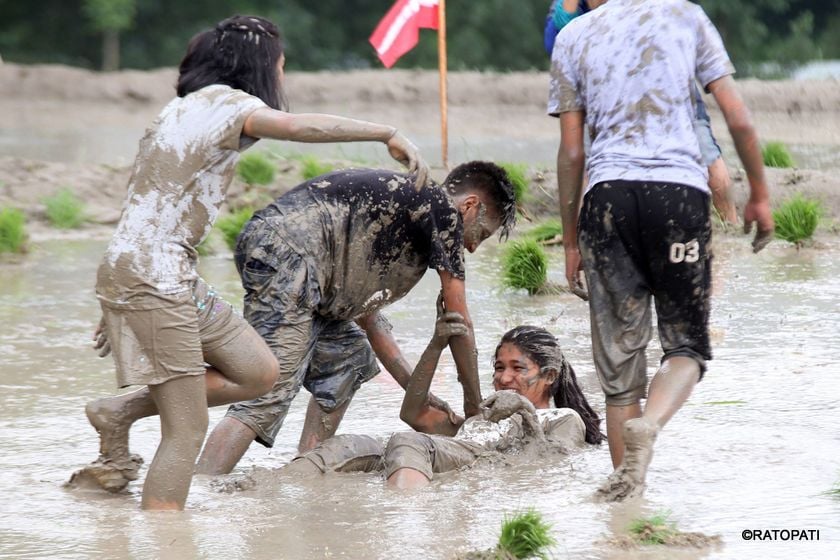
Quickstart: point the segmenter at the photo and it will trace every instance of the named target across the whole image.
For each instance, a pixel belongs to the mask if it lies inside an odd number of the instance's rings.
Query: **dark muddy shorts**
[[[243,316],[266,341],[279,361],[280,376],[271,391],[259,398],[234,404],[226,414],[244,423],[257,433],[257,441],[271,448],[293,400],[302,385],[312,394],[321,408],[329,413],[349,401],[361,384],[375,376],[380,370],[365,334],[353,321],[327,319],[317,314],[321,293],[313,260],[294,251],[283,240],[280,234],[264,221],[256,218],[247,224],[240,236],[235,253],[235,259],[245,291]]]
[[[625,181],[610,181],[595,185],[585,196],[579,223],[579,243],[590,296],[590,315],[595,367],[608,404],[619,406],[635,403],[646,395],[647,377],[646,348],[652,334],[651,296],[656,306],[659,339],[664,353],[662,360],[675,356],[689,356],[699,363],[702,374],[705,370],[705,361],[711,359],[708,329],[711,272],[709,196],[701,190],[684,185]]]

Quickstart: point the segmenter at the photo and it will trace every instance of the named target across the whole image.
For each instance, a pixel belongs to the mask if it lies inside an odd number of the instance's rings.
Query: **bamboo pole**
[[[448,157],[448,115],[447,92],[447,57],[446,34],[446,17],[445,0],[439,0],[439,7],[438,40],[439,62],[440,88],[441,134],[441,144],[442,162],[445,169],[449,170]]]

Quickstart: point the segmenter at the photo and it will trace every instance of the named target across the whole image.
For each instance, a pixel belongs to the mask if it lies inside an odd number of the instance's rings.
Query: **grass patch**
[[[807,199],[800,194],[796,195],[782,204],[778,209],[773,212],[773,216],[775,223],[775,236],[800,247],[804,241],[812,237],[823,214],[822,204],[818,201]]]
[[[552,240],[562,235],[562,224],[559,220],[553,219],[549,219],[539,224],[525,233],[524,236],[527,239],[532,239],[538,242],[543,242]]]
[[[795,166],[793,158],[785,144],[781,142],[769,142],[762,147],[762,155],[765,166],[779,168],[791,168]]]
[[[53,226],[60,229],[75,229],[82,225],[86,220],[84,203],[70,188],[62,188],[53,195],[44,199],[46,217]]]
[[[301,157],[302,168],[301,172],[303,179],[307,181],[330,172],[336,168],[332,165],[322,161],[315,156],[309,155]]]
[[[0,210],[0,253],[23,253],[26,239],[25,224],[26,221],[24,213],[20,210],[12,208],[4,208]]]
[[[518,205],[522,205],[527,195],[529,188],[529,182],[527,176],[528,167],[524,164],[506,162],[504,163],[498,163],[500,167],[505,170],[514,189],[515,200]]]
[[[240,157],[236,168],[236,172],[240,179],[249,185],[266,185],[272,183],[275,178],[277,169],[274,163],[270,160],[268,156],[261,152],[247,152]]]
[[[642,518],[632,521],[628,529],[632,536],[638,543],[646,545],[660,545],[669,543],[672,538],[678,533],[674,523],[670,519],[670,511],[660,512],[648,518]]]
[[[234,250],[236,245],[237,238],[243,227],[250,219],[253,215],[254,211],[250,208],[244,208],[235,212],[219,218],[216,222],[216,226],[221,233],[226,244],[230,250]]]
[[[530,295],[534,295],[546,284],[547,274],[548,258],[543,248],[533,238],[510,242],[502,256],[502,278],[505,286],[517,289],[526,289]]]
[[[524,512],[507,517],[503,521],[497,548],[502,553],[517,559],[536,558],[547,559],[547,549],[557,543],[550,533],[551,525],[544,521],[541,514],[533,509],[529,509]]]

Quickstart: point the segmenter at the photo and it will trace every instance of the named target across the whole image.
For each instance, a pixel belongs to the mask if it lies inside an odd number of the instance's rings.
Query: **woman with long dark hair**
[[[529,440],[570,450],[584,443],[599,444],[604,437],[599,428],[600,419],[588,403],[579,386],[573,369],[565,358],[556,338],[542,327],[519,326],[504,334],[495,351],[493,385],[496,392],[484,401],[482,414],[468,419],[431,407],[427,401],[431,382],[441,353],[451,336],[461,335],[465,330],[462,317],[456,313],[440,313],[434,336],[418,363],[406,390],[400,417],[417,431],[392,434],[385,446],[372,436],[340,435],[327,440],[318,447],[298,457],[284,468],[290,471],[312,473],[384,470],[389,485],[402,488],[426,485],[436,473],[451,471],[474,463],[479,456],[489,451],[503,452],[520,448]]]
[[[385,144],[390,154],[416,172],[416,187],[424,185],[427,171],[414,146],[392,127],[330,115],[287,113],[283,85],[284,47],[277,26],[260,17],[234,16],[192,38],[180,67],[176,97],[162,111],[141,140],[120,222],[98,269],[96,290],[104,315],[95,336],[101,349],[113,348],[119,387],[146,386],[138,391],[94,401],[85,408],[88,418],[100,435],[100,459],[74,475],[70,482],[91,481],[115,492],[137,477],[140,459],[128,451],[128,428],[141,417],[160,415],[162,439],[144,482],[142,508],[182,510],[208,424],[207,407],[256,398],[269,390],[278,376],[278,363],[261,337],[197,275],[197,247],[209,232],[219,212],[241,151],[263,138],[309,142],[378,141]]]

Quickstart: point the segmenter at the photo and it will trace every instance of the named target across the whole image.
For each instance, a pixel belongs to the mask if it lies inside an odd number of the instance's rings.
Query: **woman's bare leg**
[[[145,479],[141,507],[148,510],[183,510],[195,467],[195,462],[206,434],[208,423],[207,402],[204,376],[197,375],[174,378],[161,384],[149,386],[149,392],[156,405],[160,416],[161,430],[161,441]]]
[[[95,400],[86,406],[86,413],[90,422],[100,435],[100,456],[94,463],[75,473],[70,481],[71,485],[92,478],[97,484],[110,491],[119,491],[136,478],[141,460],[129,453],[129,428],[138,419],[158,414],[158,407],[147,387],[133,392]],[[270,390],[278,374],[277,362],[264,340],[249,326],[242,334],[223,347],[207,352],[204,359],[214,367],[208,368],[203,380],[205,384],[207,405],[216,406],[255,398]]]

